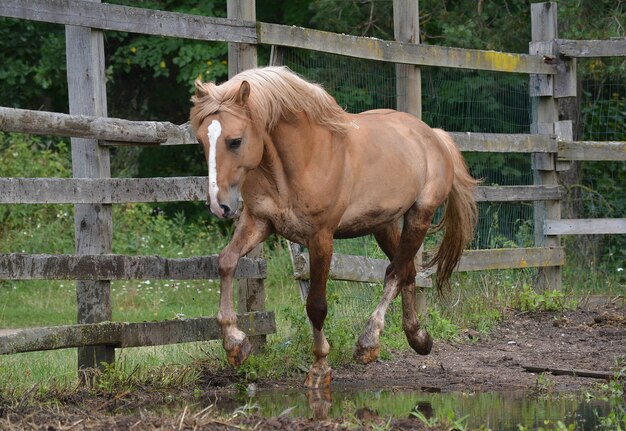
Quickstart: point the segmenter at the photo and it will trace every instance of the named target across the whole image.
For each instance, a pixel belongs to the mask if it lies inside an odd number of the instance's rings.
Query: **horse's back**
[[[406,166],[407,170],[424,173],[425,164],[431,165],[448,164],[449,150],[436,131],[416,117],[410,114],[389,109],[378,109],[356,114],[351,116],[351,127],[349,131],[351,150],[356,159],[363,157],[375,163],[387,163],[394,160],[398,166]]]
[[[347,135],[348,155],[347,160],[351,174],[351,185],[350,202],[342,219],[340,230],[350,234],[351,229],[374,219],[387,220],[398,218],[426,194],[429,199],[443,200],[449,191],[453,173],[453,168],[449,150],[436,132],[420,120],[412,115],[392,110],[374,110],[350,116],[351,126]],[[370,216],[362,219],[364,213]]]

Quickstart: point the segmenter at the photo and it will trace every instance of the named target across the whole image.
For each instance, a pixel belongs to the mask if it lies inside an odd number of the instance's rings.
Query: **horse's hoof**
[[[332,404],[332,395],[329,387],[319,389],[308,389],[306,392],[306,396],[308,400],[310,409],[313,413],[313,420],[324,420],[328,419],[330,408]]]
[[[325,389],[329,388],[332,380],[332,370],[328,364],[313,364],[311,368],[305,381],[305,386],[310,389]]]
[[[380,351],[380,346],[378,345],[367,347],[362,346],[360,342],[358,342],[353,356],[356,361],[363,364],[368,364],[378,359]]]
[[[419,329],[416,333],[406,334],[409,344],[413,350],[417,353],[421,355],[427,355],[431,352],[433,345],[433,339],[427,331],[423,329]]]
[[[245,337],[230,350],[227,350],[227,359],[230,365],[234,366],[238,366],[242,364],[248,357],[252,350],[252,346],[247,337]]]

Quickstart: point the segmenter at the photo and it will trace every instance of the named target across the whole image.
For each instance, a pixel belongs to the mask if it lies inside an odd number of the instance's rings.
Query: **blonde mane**
[[[239,89],[243,80],[250,84],[250,94],[247,105],[252,121],[265,127],[269,131],[273,130],[281,119],[293,117],[294,114],[303,113],[313,122],[326,127],[335,132],[343,134],[347,131],[346,113],[336,102],[334,98],[319,85],[309,82],[285,67],[267,67],[243,71],[221,85],[196,81],[196,94],[191,100],[194,104],[190,115],[192,127],[195,131],[206,117],[220,111],[225,111],[237,115],[236,106]]]

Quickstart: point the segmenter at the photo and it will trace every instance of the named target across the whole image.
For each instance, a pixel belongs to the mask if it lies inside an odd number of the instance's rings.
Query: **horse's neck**
[[[259,171],[264,178],[271,186],[275,190],[281,195],[285,193],[288,187],[289,181],[289,177],[285,171],[285,167],[278,148],[277,149],[275,140],[271,134],[266,134],[264,137],[264,151]]]
[[[265,149],[264,162],[269,166],[265,167],[270,170],[279,180],[282,179],[289,184],[297,183],[299,178],[303,175],[305,167],[310,164],[311,160],[315,155],[318,142],[315,138],[316,135],[309,125],[308,120],[298,121],[298,128],[291,124],[279,124],[272,132],[267,135],[267,139],[265,143]]]

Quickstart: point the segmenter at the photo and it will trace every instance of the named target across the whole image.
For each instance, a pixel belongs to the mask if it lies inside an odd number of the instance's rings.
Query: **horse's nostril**
[[[227,217],[231,214],[231,210],[229,206],[221,204],[220,203],[220,207],[223,211],[225,217]]]

